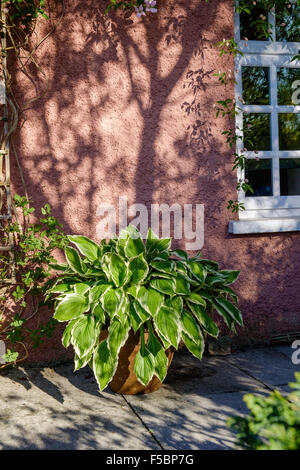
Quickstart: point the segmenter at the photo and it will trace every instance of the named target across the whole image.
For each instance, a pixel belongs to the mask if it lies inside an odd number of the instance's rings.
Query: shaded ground
[[[0,449],[107,449],[111,450],[150,449],[180,450],[187,449],[229,449],[234,447],[234,434],[226,427],[226,420],[231,415],[245,412],[246,408],[242,398],[246,392],[267,393],[275,387],[285,393],[288,389],[287,384],[293,380],[295,372],[300,369],[299,365],[293,365],[291,358],[293,349],[288,346],[254,349],[224,357],[206,357],[200,362],[184,352],[177,352],[166,381],[159,391],[145,396],[121,396],[108,391],[99,393],[94,379],[88,368],[73,373],[71,364],[61,365],[54,368],[19,368],[0,375],[1,406],[0,411]]]

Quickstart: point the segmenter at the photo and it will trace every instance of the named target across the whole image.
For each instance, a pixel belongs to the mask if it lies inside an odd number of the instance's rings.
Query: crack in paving
[[[149,433],[153,439],[162,450],[166,450],[164,448],[156,437],[152,430],[150,429],[135,409],[129,402],[125,397],[126,396],[122,395],[123,398],[126,403],[132,411],[137,417],[145,428]]]

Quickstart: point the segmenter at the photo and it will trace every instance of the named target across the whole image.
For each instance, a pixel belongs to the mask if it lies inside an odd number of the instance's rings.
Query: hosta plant
[[[68,236],[71,245],[65,248],[66,264],[52,266],[60,273],[55,283],[48,291],[48,296],[55,296],[55,309],[54,318],[61,322],[67,322],[62,339],[64,347],[72,345],[75,352],[75,371],[88,364],[92,369],[101,391],[107,386],[115,374],[120,349],[125,343],[131,330],[141,335],[141,347],[135,358],[134,371],[139,382],[146,386],[155,374],[161,382],[165,379],[168,363],[165,351],[171,347],[177,349],[181,340],[193,355],[201,360],[203,353],[207,334],[217,338],[219,330],[211,315],[214,310],[222,316],[229,329],[234,330],[236,324],[243,325],[242,317],[237,305],[237,296],[230,286],[237,279],[239,272],[230,270],[220,270],[216,262],[200,258],[200,254],[190,258],[184,250],[171,250],[171,238],[159,239],[150,229],[145,244],[135,226],[130,226],[108,242],[102,241],[99,245],[84,236]]]

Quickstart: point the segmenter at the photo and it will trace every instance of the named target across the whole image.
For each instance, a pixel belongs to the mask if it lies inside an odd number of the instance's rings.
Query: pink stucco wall
[[[105,1],[87,0],[67,0],[64,18],[54,34],[44,42],[36,54],[49,77],[49,90],[27,113],[27,120],[18,135],[18,149],[29,194],[37,207],[49,202],[68,233],[80,233],[96,239],[97,207],[102,201],[117,205],[119,195],[127,195],[129,203],[201,203],[205,205],[205,232],[204,257],[215,259],[225,268],[241,269],[240,280],[236,283],[246,327],[238,332],[245,338],[267,338],[276,333],[300,329],[300,246],[298,233],[246,236],[232,236],[228,234],[228,221],[234,217],[226,208],[226,200],[236,198],[231,155],[220,133],[228,124],[222,118],[216,119],[213,104],[216,100],[233,95],[233,87],[227,86],[226,93],[212,73],[225,68],[234,68],[227,57],[220,58],[214,43],[233,34],[232,0],[203,2],[199,0],[162,0],[159,14],[140,20],[133,16],[124,20],[123,14],[103,15]],[[31,359],[40,360],[65,357],[58,338],[52,338]],[[18,99],[32,98],[34,90],[23,76],[17,74]],[[22,187],[16,163],[12,161],[15,190],[22,194]],[[36,33],[41,36],[47,26],[42,23]]]

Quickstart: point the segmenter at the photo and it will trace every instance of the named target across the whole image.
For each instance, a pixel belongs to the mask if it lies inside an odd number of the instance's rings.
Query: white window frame
[[[241,110],[236,117],[236,131],[238,136],[243,136],[243,113],[271,113],[271,135],[272,151],[261,151],[257,152],[243,151],[244,146],[241,139],[237,139],[236,150],[238,154],[243,154],[248,158],[272,158],[273,196],[255,197],[246,197],[242,190],[238,192],[238,201],[244,205],[245,210],[239,210],[239,219],[245,221],[253,219],[276,219],[276,223],[269,222],[274,229],[266,230],[266,220],[262,225],[264,229],[258,229],[257,232],[270,231],[285,231],[286,221],[281,230],[278,218],[296,217],[300,218],[300,196],[280,196],[280,177],[279,158],[300,158],[300,151],[279,151],[278,118],[278,113],[300,113],[300,106],[279,106],[277,100],[277,67],[283,67],[300,68],[300,61],[290,61],[298,52],[300,48],[300,43],[275,42],[275,14],[271,12],[268,19],[273,28],[273,38],[266,41],[240,40],[240,16],[235,11],[235,41],[244,55],[238,54],[235,59],[235,77],[236,81],[235,92],[236,103]],[[242,66],[261,66],[270,68],[269,80],[270,84],[270,105],[243,105],[241,101],[242,95]],[[300,230],[300,219],[293,224],[288,224],[291,230]],[[229,230],[233,233],[240,233],[242,225],[234,231],[234,222],[230,222]],[[239,168],[237,177],[243,180],[245,176],[243,171]],[[243,233],[251,233],[250,224],[244,224],[248,231]],[[253,224],[253,234],[257,231]]]

